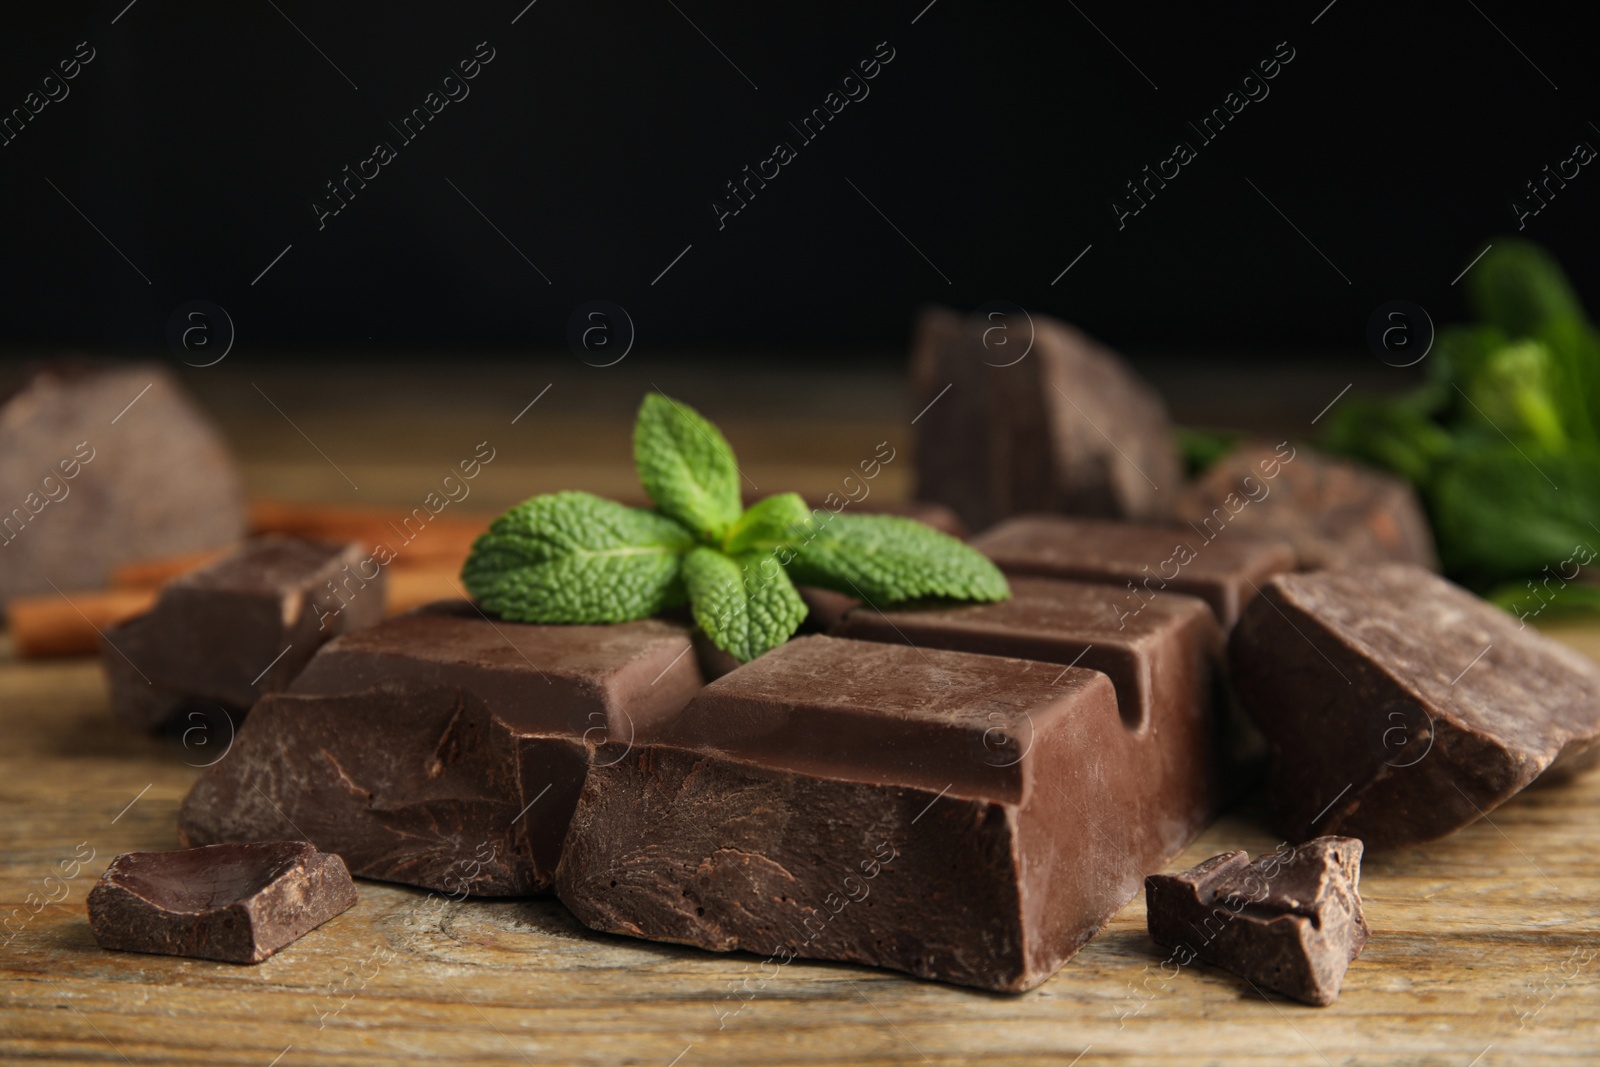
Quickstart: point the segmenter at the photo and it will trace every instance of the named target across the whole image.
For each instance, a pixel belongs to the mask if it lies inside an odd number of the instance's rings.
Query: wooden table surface
[[[404,887],[361,881],[359,904],[257,967],[102,951],[92,941],[83,904],[94,879],[117,852],[177,847],[175,816],[184,793],[217,749],[128,735],[111,722],[97,665],[87,660],[17,662],[0,642],[0,917],[0,1009],[0,1062],[298,1065],[367,1063],[620,1064],[670,1065],[843,1063],[1440,1065],[1444,1067],[1600,1063],[1600,775],[1530,791],[1443,842],[1368,857],[1361,882],[1373,936],[1335,1005],[1321,1010],[1260,993],[1230,974],[1201,964],[1163,974],[1137,899],[1045,986],[1020,997],[983,994],[862,968],[794,961],[757,991],[760,957],[709,953],[587,933],[554,900],[454,902]],[[502,457],[480,481],[485,507],[556,487],[627,491],[626,411],[590,417],[551,403],[547,422],[508,420],[544,383],[504,392],[500,410],[360,412],[308,399],[295,411],[299,425],[362,489],[351,488],[266,406],[228,411],[230,380],[206,395],[222,410],[255,490],[352,502],[407,504],[480,439],[504,441]],[[739,398],[703,407],[725,420],[748,474],[763,487],[825,491],[880,439],[909,445],[907,400],[892,383],[862,379],[819,437],[798,419],[736,417]],[[1257,803],[1247,803],[1215,823],[1173,866],[1185,866],[1223,850],[1275,845]],[[1558,635],[1600,657],[1600,627],[1562,627]],[[885,496],[904,496],[910,483],[907,461],[882,485]],[[73,880],[44,882],[74,858],[85,862]]]

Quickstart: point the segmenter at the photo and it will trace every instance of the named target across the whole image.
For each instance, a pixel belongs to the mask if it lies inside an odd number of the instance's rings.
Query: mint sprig
[[[817,585],[862,597],[877,605],[936,597],[991,602],[1010,596],[1005,579],[988,559],[955,539],[911,519],[877,515],[857,516],[812,509],[795,493],[770,496],[743,510],[735,455],[718,428],[687,406],[660,393],[645,396],[634,429],[634,456],[640,479],[657,510],[632,508],[585,493],[565,492],[531,498],[498,518],[475,542],[461,579],[486,610],[512,621],[536,623],[615,623],[644,618],[688,601],[695,621],[716,646],[745,662],[788,640],[807,613],[794,583]]]

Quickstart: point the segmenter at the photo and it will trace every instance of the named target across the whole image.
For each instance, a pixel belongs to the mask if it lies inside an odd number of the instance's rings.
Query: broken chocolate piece
[[[1508,614],[1416,565],[1387,565],[1278,576],[1262,586],[1262,596],[1248,606],[1230,641],[1229,654],[1235,688],[1245,708],[1266,736],[1271,752],[1270,793],[1279,829],[1292,841],[1332,832],[1360,838],[1372,849],[1437,839],[1478,819],[1552,769],[1579,770],[1600,760],[1600,665],[1519,623]]]
[[[583,789],[557,874],[557,893],[593,929],[702,947],[859,962],[980,988],[1020,992],[1044,982],[1137,892],[1144,873],[1177,853],[1212,816],[1210,770],[1203,762],[1205,724],[1177,706],[1135,730],[1118,713],[1115,689],[1102,673],[1026,660],[812,636],[793,640],[706,687],[652,745],[621,752],[602,745]]]
[[[1010,581],[1011,599],[993,604],[949,604],[881,610],[864,606],[852,610],[833,632],[836,636],[1074,665],[1107,673],[1116,688],[1120,712],[1130,728],[1141,729],[1158,716],[1209,721],[1217,667],[1224,643],[1214,615],[1200,599],[1177,594],[1156,598],[1137,616],[1127,613],[1117,590],[1109,586],[1035,578],[1017,578]]]
[[[1392,475],[1362,465],[1298,449],[1287,444],[1248,443],[1221,459],[1181,495],[1177,508],[1178,517],[1208,531],[1235,524],[1241,531],[1281,539],[1293,546],[1302,571],[1385,562],[1408,562],[1436,570],[1438,565],[1431,530],[1417,495],[1408,483]]]
[[[158,364],[102,364],[79,360],[48,364],[8,392],[0,388],[0,548],[6,559],[0,570],[0,603],[22,596],[103,587],[119,563],[222,547],[242,537],[246,526],[242,483],[219,433],[167,369]]]
[[[229,754],[199,778],[180,810],[179,833],[186,844],[267,839],[294,830],[343,857],[357,876],[480,895],[523,895],[547,889],[588,763],[588,746],[610,738],[619,753],[650,739],[703,684],[686,626],[653,619],[618,625],[534,625],[487,619],[468,601],[440,602],[334,640],[321,650],[287,692],[266,697],[252,711]]]
[[[1235,624],[1242,606],[1256,595],[1256,586],[1271,575],[1293,569],[1294,555],[1284,543],[1237,532],[1206,531],[1182,526],[1141,525],[1043,516],[1014,517],[973,539],[972,546],[987,555],[1007,574],[1039,576],[1109,584],[1122,589],[1118,618],[1135,618],[1164,591],[1199,597],[1211,606],[1224,630]]]
[[[340,856],[323,853],[304,841],[272,841],[247,844],[222,844],[179,851],[126,853],[116,857],[89,894],[87,905],[91,928],[98,945],[107,949],[176,955],[238,963],[258,963],[355,904],[358,893]]]
[[[112,709],[118,719],[134,729],[153,730],[182,719],[185,711],[203,715],[219,708],[235,719],[241,718],[261,695],[285,689],[321,646],[336,635],[380,621],[384,613],[385,577],[358,546],[268,535],[251,539],[224,558],[166,583],[153,610],[105,631],[100,656],[109,684]]]
[[[1358,957],[1369,936],[1358,889],[1363,842],[1349,837],[1324,836],[1250,861],[1244,850],[1220,854],[1180,873],[1151,875],[1145,879],[1148,927],[1152,940],[1175,951],[1169,961],[1181,967],[1198,958],[1230,970],[1254,984],[1322,1007],[1336,1001],[1348,966]]]
[[[917,498],[947,504],[974,530],[1013,514],[1044,511],[1115,518],[1167,517],[1181,482],[1181,464],[1172,443],[1169,417],[1160,396],[1115,354],[1068,325],[1038,314],[963,318],[940,308],[922,315],[913,346],[911,371],[917,409]]]

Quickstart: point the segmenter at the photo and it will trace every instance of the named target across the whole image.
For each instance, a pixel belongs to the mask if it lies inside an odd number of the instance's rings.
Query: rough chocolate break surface
[[[356,875],[483,895],[517,895],[543,891],[550,882],[593,744],[610,739],[622,750],[649,739],[702,685],[687,626],[655,620],[610,626],[542,626],[487,619],[468,601],[437,603],[336,640],[323,649],[286,693],[266,697],[254,708],[231,752],[198,780],[180,812],[180,833],[187,843],[259,840],[296,832],[343,856]]]
[[[1280,576],[1263,586],[1262,596],[1248,607],[1230,641],[1230,660],[1239,697],[1268,740],[1272,755],[1271,796],[1280,829],[1293,841],[1331,832],[1361,838],[1369,848],[1396,846],[1442,837],[1491,811],[1544,773],[1589,768],[1600,754],[1600,666],[1443,579],[1411,564],[1390,565]]]

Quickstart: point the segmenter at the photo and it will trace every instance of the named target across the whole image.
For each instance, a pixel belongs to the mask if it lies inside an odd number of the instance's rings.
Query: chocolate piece
[[[1046,980],[1137,892],[1143,875],[1176,853],[1211,816],[1198,755],[1203,729],[1175,708],[1154,727],[1132,730],[1118,714],[1115,689],[1102,673],[1032,661],[813,636],[795,639],[706,687],[652,745],[621,754],[601,745],[580,799],[557,874],[557,893],[581,921],[598,930],[703,947],[859,962],[981,988],[1021,992]]]
[[[1137,525],[1030,515],[1009,520],[973,539],[972,546],[987,555],[1006,573],[1110,584],[1122,588],[1117,617],[1135,618],[1165,590],[1198,597],[1210,605],[1225,630],[1235,623],[1244,604],[1256,595],[1256,587],[1270,575],[1291,570],[1295,557],[1285,544],[1236,532],[1206,532],[1183,526]]]
[[[1226,852],[1180,873],[1150,875],[1145,882],[1149,934],[1160,945],[1175,949],[1169,961],[1181,967],[1198,958],[1237,973],[1252,983],[1321,1007],[1335,1002],[1348,966],[1358,957],[1369,936],[1358,889],[1363,842],[1352,838],[1327,836],[1262,856],[1252,863],[1245,851]]]
[[[1117,518],[1156,518],[1168,515],[1181,482],[1181,464],[1172,443],[1168,412],[1158,394],[1113,353],[1071,327],[1041,315],[1018,315],[1001,322],[988,316],[963,319],[944,309],[926,312],[918,323],[911,368],[917,418],[917,498],[949,505],[971,528],[980,529],[1015,513],[1042,511]]]
[[[1214,615],[1200,599],[1176,594],[1154,599],[1140,614],[1123,617],[1121,598],[1115,587],[1035,578],[1015,578],[1010,583],[1012,598],[1000,603],[943,605],[882,610],[864,606],[851,611],[832,633],[841,637],[1070,664],[1107,673],[1116,689],[1120,713],[1130,728],[1139,729],[1160,718],[1160,729],[1174,728],[1165,719],[1183,723],[1209,722],[1216,670],[1224,643]],[[1208,759],[1199,750],[1182,770],[1193,773],[1192,785],[1203,786]]]
[[[1372,849],[1433,840],[1471,823],[1553,768],[1579,770],[1600,761],[1600,665],[1518,623],[1502,611],[1416,565],[1387,565],[1277,576],[1246,610],[1230,641],[1229,658],[1239,699],[1266,736],[1272,755],[1270,790],[1278,827],[1292,841],[1332,832],[1360,838]]]
[[[185,711],[203,715],[217,708],[241,718],[261,695],[285,689],[323,644],[338,634],[375,623],[383,617],[386,579],[381,569],[363,576],[361,566],[365,554],[359,546],[269,535],[251,539],[224,558],[166,583],[153,610],[105,631],[100,651],[115,715],[132,729],[153,730],[183,718]]]
[[[249,844],[223,844],[180,851],[126,853],[116,857],[87,897],[89,921],[96,941],[102,948],[203,958],[238,963],[258,963],[357,903],[356,889],[343,861],[302,841],[275,841]]]
[[[237,540],[245,530],[244,496],[240,479],[217,431],[167,369],[157,364],[114,365],[64,361],[39,369],[7,395],[0,390],[0,553],[0,603],[20,596],[105,586],[116,564],[219,547]]]
[[[1294,546],[1300,570],[1310,570],[1395,561],[1410,562],[1435,570],[1438,566],[1430,527],[1414,490],[1403,479],[1360,465],[1284,444],[1250,443],[1224,457],[1183,493],[1177,505],[1177,516],[1208,532],[1235,525],[1242,531],[1281,539]]]
[[[253,709],[228,756],[207,770],[184,801],[178,826],[184,843],[259,840],[294,830],[345,859],[355,875],[482,895],[525,895],[548,887],[588,761],[587,746],[611,738],[620,752],[649,739],[703,684],[686,626],[655,620],[608,626],[542,626],[487,619],[468,601],[441,602],[337,639],[323,648],[286,693],[266,697]]]

